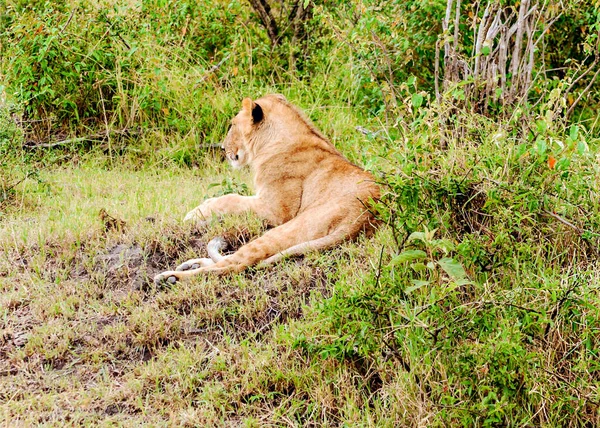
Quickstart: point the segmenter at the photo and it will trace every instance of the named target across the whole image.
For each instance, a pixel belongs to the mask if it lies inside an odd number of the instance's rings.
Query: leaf
[[[564,157],[558,161],[556,167],[561,170],[565,170],[569,167],[570,163],[570,159],[566,157]]]
[[[421,272],[427,269],[427,267],[424,263],[418,262],[420,263],[415,263],[411,265],[411,268],[416,272]]]
[[[391,261],[391,264],[394,265],[405,262],[420,259],[426,258],[427,254],[421,250],[407,250],[394,257]]]
[[[458,100],[465,100],[465,91],[461,89],[455,89],[452,93],[453,97]]]
[[[462,265],[458,262],[451,258],[443,258],[437,261],[438,265],[455,281],[466,279],[467,275]]]
[[[484,45],[481,50],[481,53],[485,56],[489,55],[491,51],[491,50],[490,46],[488,46]]]
[[[543,139],[539,139],[541,140],[538,140],[536,145],[537,151],[540,156],[542,156],[546,153],[547,149],[547,144],[545,140]]]
[[[554,169],[557,162],[556,158],[552,157],[554,156],[549,156],[548,159],[548,166],[550,169]]]
[[[418,108],[422,105],[423,101],[423,95],[419,93],[415,93],[412,97],[412,103],[413,107]]]
[[[426,236],[424,232],[414,232],[413,231],[407,240],[407,242],[409,242],[416,239],[425,242],[427,242]]]
[[[303,5],[303,9],[307,9],[308,5],[310,4],[310,0],[304,0]]]
[[[570,131],[570,135],[569,136],[572,141],[576,141],[578,136],[578,126],[576,125],[572,125],[569,130]]]
[[[542,120],[538,120],[536,123],[537,127],[539,133],[545,133],[547,129],[547,124],[546,122]]]
[[[433,247],[440,249],[446,254],[450,251],[454,250],[455,246],[450,240],[446,239],[438,239],[436,240],[432,240],[431,243]]]
[[[430,244],[434,237],[436,232],[437,232],[437,228],[430,231],[426,228],[425,227],[425,232],[415,232],[411,233],[407,240],[407,242],[409,242],[416,239],[421,241],[427,244]]]
[[[417,280],[410,280],[413,284],[413,286],[408,287],[404,290],[406,294],[409,294],[418,289],[426,285],[429,285],[430,283],[429,281]]]

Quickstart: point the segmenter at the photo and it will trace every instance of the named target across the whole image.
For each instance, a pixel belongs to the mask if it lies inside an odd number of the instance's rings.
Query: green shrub
[[[295,345],[317,359],[336,359],[349,364],[365,379],[393,377],[396,371],[405,372],[425,395],[422,399],[437,410],[436,423],[472,425],[561,425],[573,419],[579,425],[596,420],[588,399],[571,400],[564,390],[563,368],[579,390],[593,392],[599,342],[589,336],[600,322],[598,311],[598,249],[600,245],[600,213],[598,206],[597,159],[598,142],[581,124],[563,128],[539,116],[536,127],[523,136],[521,128],[510,123],[495,123],[478,115],[456,115],[466,133],[450,132],[437,124],[445,117],[437,110],[428,108],[412,122],[399,124],[418,137],[406,145],[400,140],[380,141],[380,161],[386,192],[376,208],[383,222],[389,226],[389,236],[383,235],[379,267],[352,284],[342,277],[335,285],[334,295],[320,305],[317,331],[307,330],[297,336]],[[379,384],[365,383],[365,393],[393,408],[378,391]],[[542,418],[538,410],[549,405],[553,410]],[[561,360],[561,370],[547,362]]]
[[[9,2],[4,9],[0,39],[3,47],[2,70],[6,77],[7,91],[23,108],[23,121],[29,134],[37,140],[47,140],[54,135],[64,135],[74,130],[85,128],[95,131],[102,128],[119,129],[141,126],[173,127],[181,132],[188,132],[190,127],[183,115],[182,85],[192,88],[200,82],[188,79],[180,69],[191,62],[204,65],[232,47],[236,34],[234,22],[240,10],[239,4],[234,2],[220,9],[192,2],[147,1],[138,6],[119,2],[101,8],[87,0],[69,6],[63,2],[46,1],[25,5]]]

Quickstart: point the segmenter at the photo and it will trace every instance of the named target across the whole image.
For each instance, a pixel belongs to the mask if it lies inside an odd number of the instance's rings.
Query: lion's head
[[[224,150],[226,158],[233,168],[240,168],[249,164],[251,160],[251,137],[264,120],[264,112],[260,105],[249,98],[245,98],[242,102],[242,109],[232,120],[231,126],[225,139],[222,144],[222,149]]]

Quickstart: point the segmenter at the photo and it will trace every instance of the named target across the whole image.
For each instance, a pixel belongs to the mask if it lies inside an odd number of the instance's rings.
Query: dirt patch
[[[16,373],[17,369],[11,365],[7,357],[16,349],[24,347],[28,342],[34,323],[33,317],[30,314],[29,307],[25,305],[22,306],[14,307],[13,306],[11,316],[6,319],[0,331],[0,376],[12,375]],[[7,305],[8,309],[11,310],[11,306]]]
[[[71,303],[60,304],[36,305],[35,316],[30,316],[28,302],[19,300],[10,304],[8,319],[13,323],[0,330],[0,358],[3,362],[0,366],[0,374],[9,375],[19,372],[14,360],[15,350],[26,345],[31,337],[44,341],[43,351],[37,349],[24,360],[40,361],[46,369],[59,371],[74,364],[86,364],[87,359],[128,362],[136,364],[153,358],[161,349],[189,342],[205,344],[209,349],[227,338],[259,340],[276,325],[304,317],[305,308],[314,292],[326,297],[331,272],[302,258],[286,262],[297,264],[290,275],[288,269],[247,269],[241,278],[233,276],[207,282],[207,291],[193,282],[179,284],[173,287],[157,288],[152,281],[154,275],[179,263],[186,255],[206,256],[206,243],[210,240],[204,230],[187,230],[173,225],[147,242],[113,242],[103,251],[97,251],[99,237],[77,245],[65,243],[61,246],[50,243],[42,248],[34,247],[22,249],[12,263],[25,270],[40,269],[45,280],[56,282],[62,296],[73,296]],[[231,253],[254,238],[247,228],[237,227],[222,233],[227,245],[226,251]],[[62,325],[71,332],[68,338],[54,336],[43,328],[46,323]],[[41,259],[35,256],[40,250],[46,256]]]
[[[120,290],[124,293],[137,290],[146,291],[154,288],[153,277],[157,274],[178,264],[183,253],[206,254],[206,238],[204,230],[186,230],[178,226],[170,226],[161,232],[161,236],[146,242],[135,242],[131,243],[117,242],[107,248],[105,252],[94,256],[91,263],[80,263],[72,268],[71,277],[75,279],[88,279],[93,275],[104,277],[102,281],[106,289]],[[91,265],[91,269],[85,266]]]
[[[95,267],[106,274],[106,284],[112,288],[115,287],[125,288],[129,290],[141,290],[148,282],[147,262],[146,264],[144,251],[140,245],[136,243],[132,245],[122,244],[118,244],[110,248],[106,254],[98,255],[95,259]]]

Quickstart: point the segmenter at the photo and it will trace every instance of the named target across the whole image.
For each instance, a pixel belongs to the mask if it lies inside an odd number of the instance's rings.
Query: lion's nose
[[[239,159],[238,153],[237,155],[236,153],[233,157],[233,160],[236,161]]]

